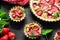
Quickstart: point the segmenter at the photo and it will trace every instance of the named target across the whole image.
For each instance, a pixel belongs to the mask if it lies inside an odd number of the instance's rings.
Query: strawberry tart
[[[54,38],[54,40],[60,40],[60,30],[58,30],[55,35]]]
[[[31,39],[35,39],[39,37],[41,33],[41,25],[40,27],[37,23],[33,22],[31,23],[30,23],[26,25],[25,24],[24,31],[24,32],[26,36],[27,37]]]
[[[33,13],[36,17],[45,21],[51,22],[55,22],[60,20],[60,0],[30,0],[30,7]]]
[[[19,6],[16,6],[12,8],[11,9],[9,12],[9,16],[11,19],[12,20],[18,22],[22,21],[25,17],[26,15],[26,10],[23,8]]]

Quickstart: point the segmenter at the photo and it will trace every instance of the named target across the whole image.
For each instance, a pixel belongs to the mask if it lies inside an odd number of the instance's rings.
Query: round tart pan
[[[34,39],[39,38],[40,35],[37,37],[29,37],[27,33],[26,32],[27,29],[26,28],[30,25],[32,24],[40,26],[39,27],[39,34],[42,34],[41,33],[41,25],[40,25],[36,22],[31,22],[27,24],[24,26],[24,32],[25,36],[31,39]]]
[[[49,22],[55,22],[60,20],[60,17],[59,17],[55,19],[50,19],[41,17],[37,15],[36,14],[36,13],[33,8],[32,4],[33,0],[30,0],[30,8],[34,15],[38,18],[44,21]],[[37,3],[38,3],[38,2],[37,1]]]
[[[23,12],[23,10],[26,10],[22,7],[20,6],[16,6],[12,8],[11,9],[9,12],[9,16],[11,19],[12,20],[16,22],[20,22],[21,21],[25,18],[26,14],[27,13],[21,13],[23,14],[23,17],[18,20],[17,20],[13,18],[12,17],[12,13],[10,13],[14,10],[21,9],[22,11]]]

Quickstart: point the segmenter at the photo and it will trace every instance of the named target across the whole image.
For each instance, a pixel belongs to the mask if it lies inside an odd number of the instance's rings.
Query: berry
[[[8,35],[5,35],[2,37],[1,38],[0,40],[8,40]]]
[[[10,28],[2,28],[2,33],[3,35],[8,34],[9,31],[10,33]]]
[[[13,40],[15,38],[15,34],[11,32],[9,32],[8,35],[9,39]]]

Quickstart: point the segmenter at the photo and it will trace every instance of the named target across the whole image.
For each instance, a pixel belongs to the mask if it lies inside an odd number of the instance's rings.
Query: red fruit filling
[[[29,2],[29,0],[19,0],[18,3],[19,4],[23,6],[28,4]]]
[[[48,3],[52,5],[54,4],[55,0],[49,0],[49,2]]]
[[[52,15],[48,15],[48,18],[52,18]]]
[[[40,3],[46,3],[46,0],[40,0]]]
[[[60,1],[60,0],[55,0],[56,3],[59,3]]]
[[[5,35],[2,37],[1,38],[0,40],[8,40],[8,35]]]
[[[38,31],[39,29],[39,28],[36,24],[34,27],[34,31]]]
[[[39,26],[35,25],[34,27],[31,26],[27,28],[30,30],[27,32],[28,35],[33,34],[37,36],[39,36]]]
[[[41,16],[43,12],[42,11],[42,10],[38,11],[36,14],[39,16]]]
[[[21,18],[23,15],[21,10],[13,10],[12,13],[13,13],[12,16],[14,18],[19,17],[17,18]]]
[[[36,2],[35,4],[34,2],[33,7],[36,8],[37,6]]]
[[[52,6],[52,7],[48,12],[48,14],[52,15],[54,12],[58,11],[58,8],[56,6]]]

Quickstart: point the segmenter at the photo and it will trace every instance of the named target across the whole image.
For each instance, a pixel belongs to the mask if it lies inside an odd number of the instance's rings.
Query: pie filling
[[[12,18],[18,20],[23,17],[23,14],[21,10],[13,10],[12,13]]]
[[[36,15],[40,17],[51,19],[58,19],[56,18],[60,17],[60,0],[39,0],[41,1],[37,3],[34,1],[40,1],[38,0],[33,0],[32,3],[33,10],[34,10]]]
[[[34,24],[30,24],[26,27],[26,31],[27,35],[31,38],[38,37],[40,36],[40,31],[39,33],[40,27],[41,26]]]

